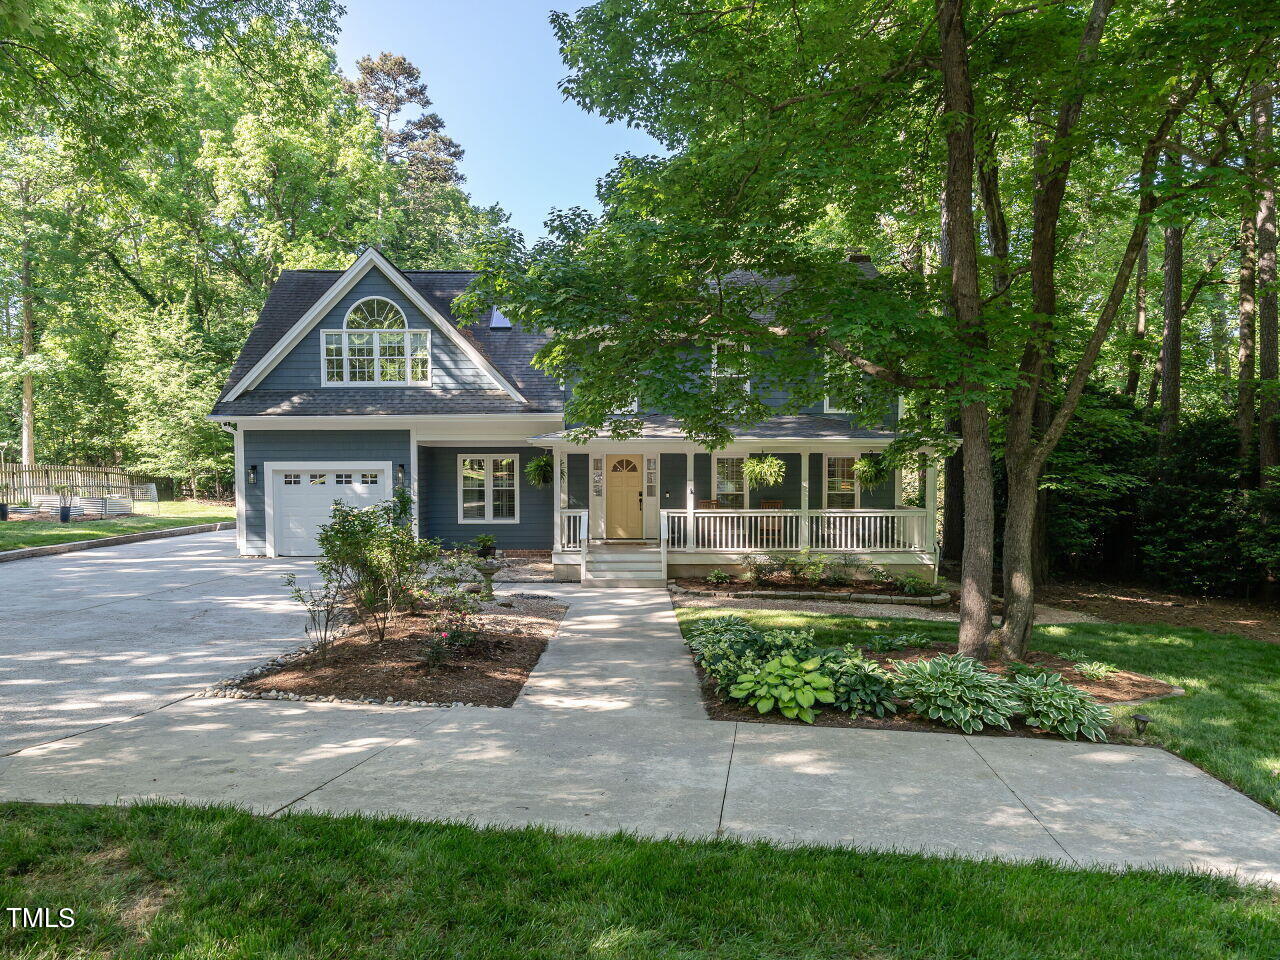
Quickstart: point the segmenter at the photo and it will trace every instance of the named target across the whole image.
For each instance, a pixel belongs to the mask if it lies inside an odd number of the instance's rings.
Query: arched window
[[[346,329],[374,330],[403,329],[407,326],[404,312],[393,301],[380,297],[369,297],[361,300],[351,307],[346,316],[345,325]]]
[[[429,384],[431,377],[430,350],[430,331],[409,329],[404,311],[392,301],[382,297],[367,297],[355,303],[346,314],[343,330],[323,330],[323,375],[325,384],[342,385]]]

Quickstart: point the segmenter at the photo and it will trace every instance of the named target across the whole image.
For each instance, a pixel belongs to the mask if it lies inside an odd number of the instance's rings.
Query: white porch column
[[[801,451],[801,511],[800,518],[801,524],[800,547],[804,548],[810,546],[810,453],[807,449]]]
[[[553,494],[555,506],[555,513],[554,517],[555,529],[553,541],[557,549],[564,549],[563,534],[564,522],[563,517],[567,504],[567,458],[564,452],[556,448],[553,452],[554,463],[553,486]]]
[[[694,473],[694,453],[686,453],[686,520],[685,549],[693,549],[695,544],[694,531],[694,511],[696,507]]]
[[[938,512],[937,508],[938,492],[938,468],[930,461],[926,466],[925,473],[925,488],[923,492],[923,504],[926,512],[925,521],[925,528],[932,555],[936,582],[939,555],[938,548]]]

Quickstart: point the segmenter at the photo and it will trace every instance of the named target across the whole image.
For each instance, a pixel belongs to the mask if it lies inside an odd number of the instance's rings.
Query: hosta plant
[[[1106,741],[1104,727],[1113,721],[1109,710],[1096,702],[1084,691],[1065,682],[1060,674],[1046,674],[1037,676],[1019,676],[1014,680],[1016,692],[1021,702],[1021,709],[1029,726],[1052,732],[1073,740],[1082,735],[1092,741]]]
[[[880,717],[897,712],[895,678],[891,673],[874,661],[867,659],[857,648],[850,645],[842,651],[828,654],[823,663],[823,670],[833,678],[834,706],[852,714],[873,714]]]
[[[802,661],[788,654],[768,661],[754,671],[742,673],[729,691],[729,696],[746,701],[763,715],[776,708],[785,717],[813,724],[816,717],[815,704],[830,704],[834,702],[833,682],[830,677],[819,671],[823,661],[819,656]]]
[[[975,659],[958,655],[940,655],[927,660],[904,662],[898,665],[899,681],[898,692],[901,697],[912,701],[916,711],[922,715],[968,733],[976,733],[988,725],[1009,729],[1009,718],[1018,712],[1019,704],[1014,685],[986,669]]]

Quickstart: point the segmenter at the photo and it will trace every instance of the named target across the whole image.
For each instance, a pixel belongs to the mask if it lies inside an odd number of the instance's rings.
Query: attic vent
[[[495,307],[492,311],[490,329],[510,329],[512,325],[509,319],[507,318]]]

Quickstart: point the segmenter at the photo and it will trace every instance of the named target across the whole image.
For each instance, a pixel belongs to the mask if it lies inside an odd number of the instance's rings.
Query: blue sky
[[[467,179],[464,186],[478,204],[500,203],[512,216],[512,224],[531,241],[542,235],[545,216],[554,207],[586,206],[595,210],[595,181],[612,167],[616,154],[661,152],[648,135],[600,119],[563,100],[556,84],[566,73],[547,19],[548,0],[348,0],[337,49],[340,66],[350,75],[358,56],[388,51],[405,55],[422,70],[437,112],[443,117],[447,130],[467,152],[461,168]],[[560,9],[577,8],[584,0],[567,0]]]

